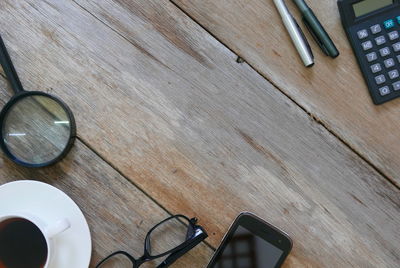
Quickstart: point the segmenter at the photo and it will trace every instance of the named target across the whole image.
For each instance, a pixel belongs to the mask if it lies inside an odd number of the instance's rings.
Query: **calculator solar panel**
[[[339,0],[338,3],[343,25],[353,49],[360,67],[369,89],[372,99],[375,104],[381,104],[391,100],[400,96],[400,7],[399,0]]]

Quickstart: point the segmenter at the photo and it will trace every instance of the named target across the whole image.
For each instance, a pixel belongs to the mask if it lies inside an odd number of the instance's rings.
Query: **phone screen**
[[[217,257],[214,263],[215,264],[209,268],[275,268],[284,252],[284,251],[262,238],[254,234],[244,227],[239,225],[225,245],[225,246]]]

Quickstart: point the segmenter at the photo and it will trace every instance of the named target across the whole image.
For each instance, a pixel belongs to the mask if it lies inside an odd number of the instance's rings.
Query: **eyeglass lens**
[[[9,110],[5,116],[2,129],[2,133],[5,145],[13,156],[19,160],[31,164],[42,164],[56,159],[64,150],[69,142],[71,130],[69,115],[61,104],[49,97],[38,95],[32,95],[23,98],[16,102]]]
[[[184,217],[174,217],[160,224],[150,232],[148,238],[150,243],[146,249],[148,250],[150,255],[154,257],[168,252],[183,244],[187,240],[188,234],[191,239],[192,229],[189,221]],[[132,267],[132,264],[136,267],[128,257],[120,252],[115,252],[112,256],[107,258],[99,267],[104,268],[116,268],[118,267],[123,268]],[[155,267],[164,260],[167,256],[163,258],[157,259],[142,264],[139,268]]]
[[[152,256],[156,256],[172,250],[181,245],[186,241],[187,234],[190,223],[185,218],[181,217],[174,217],[160,225],[150,233],[149,237],[150,241],[150,248],[148,248],[149,252]]]
[[[101,268],[136,268],[129,258],[123,254],[116,254],[110,258],[105,262],[101,265]]]

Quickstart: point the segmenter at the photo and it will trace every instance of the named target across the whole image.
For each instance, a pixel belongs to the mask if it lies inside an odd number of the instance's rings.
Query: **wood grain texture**
[[[162,209],[106,163],[79,141],[67,158],[60,163],[50,168],[34,169],[27,169],[19,167],[2,157],[0,164],[0,184],[22,179],[37,180],[48,183],[62,190],[74,200],[82,210],[88,222],[92,237],[93,247],[92,261],[90,267],[94,267],[101,259],[114,251],[124,250],[137,257],[142,257],[145,237],[149,229],[169,215]],[[212,253],[208,246],[201,244],[176,263],[173,267],[204,267]],[[153,263],[143,267],[153,267]]]
[[[307,1],[330,34],[342,54],[334,60],[324,55],[304,26],[303,28],[313,49],[316,65],[312,68],[304,68],[302,63],[285,29],[278,13],[272,1],[258,0],[251,1],[235,0],[171,0],[175,3],[225,44],[248,62],[316,118],[389,177],[393,182],[400,186],[400,160],[398,156],[400,152],[400,141],[398,137],[400,126],[398,119],[400,115],[400,99],[378,106],[373,105],[366,86],[341,24],[336,0],[311,0]],[[285,1],[300,23],[301,17],[292,1]]]
[[[399,215],[400,192],[302,110],[246,64],[236,64],[237,57],[169,2],[141,0],[133,1],[31,1],[18,2],[9,0],[0,2],[0,25],[11,55],[27,89],[43,89],[58,95],[70,105],[77,119],[79,137],[93,148],[104,158],[169,210],[199,216],[211,235],[209,242],[215,247],[237,213],[244,210],[252,211],[288,232],[296,242],[286,267],[398,267],[400,247]]]

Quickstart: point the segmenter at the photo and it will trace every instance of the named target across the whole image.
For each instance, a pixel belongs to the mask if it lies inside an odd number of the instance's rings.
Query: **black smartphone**
[[[292,247],[292,241],[287,234],[251,213],[247,212],[242,212],[235,220],[219,246],[207,267],[208,268],[277,268],[281,266],[288,255]]]

